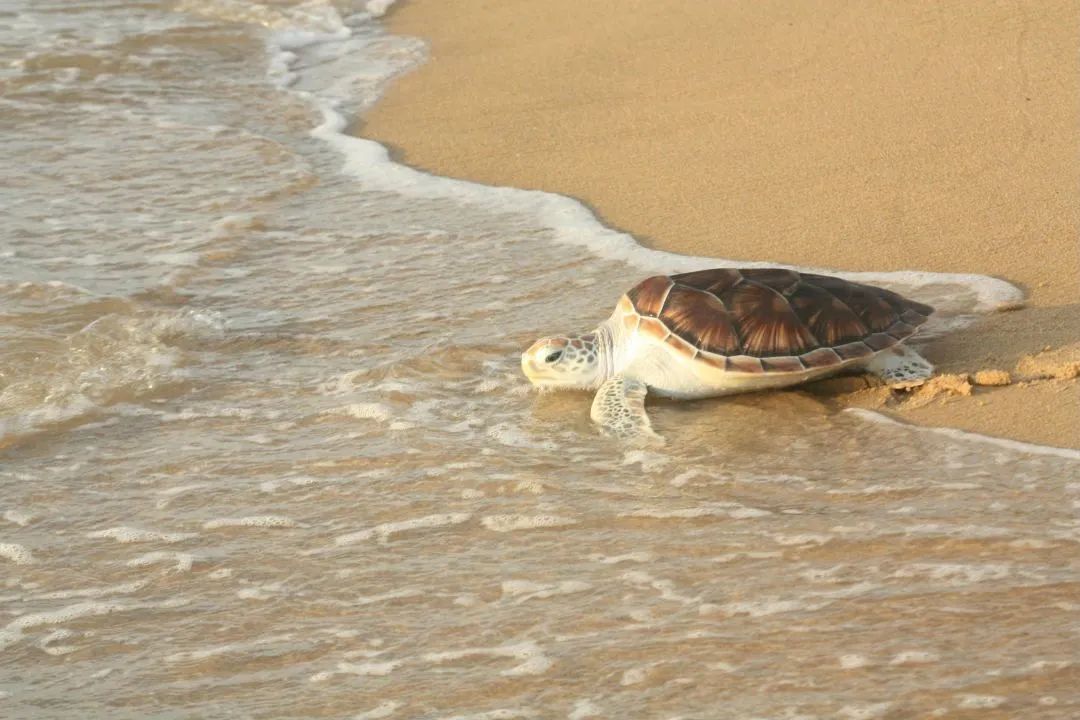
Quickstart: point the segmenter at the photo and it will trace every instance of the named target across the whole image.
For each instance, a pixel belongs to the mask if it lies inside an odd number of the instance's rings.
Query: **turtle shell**
[[[638,331],[649,333],[680,351],[726,371],[747,373],[800,372],[829,367],[868,357],[910,337],[934,309],[884,289],[832,277],[780,269],[741,269],[721,268],[645,279],[625,295],[638,317]]]

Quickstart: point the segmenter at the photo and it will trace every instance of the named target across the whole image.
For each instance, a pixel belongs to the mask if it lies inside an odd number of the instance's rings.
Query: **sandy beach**
[[[437,174],[566,194],[588,203],[603,221],[638,238],[644,245],[682,253],[846,270],[920,270],[986,274],[1015,282],[1029,295],[1024,307],[996,313],[927,347],[926,354],[949,379],[910,397],[896,398],[882,388],[826,390],[830,402],[881,408],[901,419],[1060,446],[1080,447],[1075,427],[1080,419],[1080,255],[1076,190],[1080,185],[1080,84],[1073,58],[1080,39],[1080,7],[1074,3],[850,5],[832,0],[810,3],[734,3],[548,2],[460,0],[452,5],[413,0],[397,4],[386,19],[392,32],[422,37],[430,44],[431,60],[395,82],[367,118],[361,132],[390,146],[403,162]],[[1008,386],[972,383],[969,376],[987,369],[1009,372]],[[1006,382],[1001,373],[973,378],[986,383]]]
[[[0,17],[4,230],[0,243],[0,658],[0,718],[143,720],[148,717],[437,718],[896,718],[1066,720],[1080,718],[1078,525],[1080,452],[942,427],[1075,446],[1079,372],[1074,228],[1076,91],[1072,13],[1033,5],[993,17],[906,13],[790,3],[543,3],[405,2],[383,27],[378,2],[344,0],[184,0],[180,2],[15,0]],[[522,373],[521,351],[541,333],[589,329],[640,276],[720,264],[700,255],[858,270],[939,308],[918,344],[944,371],[923,389],[902,395],[860,376],[823,380],[804,389],[678,402],[650,394],[647,413],[662,440],[605,437],[591,417],[591,392],[537,392]],[[557,191],[567,196],[466,182],[444,175]],[[742,315],[742,347],[759,334]],[[879,273],[896,267],[969,273]],[[570,351],[556,372],[579,373]]]

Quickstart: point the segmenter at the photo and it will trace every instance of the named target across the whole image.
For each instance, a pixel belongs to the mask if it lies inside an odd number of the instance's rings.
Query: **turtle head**
[[[539,388],[566,389],[588,389],[597,387],[602,381],[601,374],[600,350],[595,333],[580,336],[553,336],[540,339],[521,355],[522,370],[532,383]]]

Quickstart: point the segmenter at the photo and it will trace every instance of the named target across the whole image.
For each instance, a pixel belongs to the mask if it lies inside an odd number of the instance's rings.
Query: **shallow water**
[[[1073,454],[911,428],[833,409],[811,394],[791,392],[652,407],[663,446],[631,447],[600,437],[588,423],[588,395],[530,393],[516,356],[538,334],[592,327],[626,287],[645,274],[710,264],[641,250],[565,198],[430,178],[388,163],[379,147],[340,134],[394,76],[425,59],[421,42],[384,35],[360,3],[20,1],[0,11],[0,121],[3,125],[5,231],[0,240],[0,716],[16,718],[379,718],[655,717],[660,718],[1071,718],[1080,715],[1080,521],[1080,460]],[[943,310],[924,343],[1011,292],[990,280],[909,274],[879,279]]]

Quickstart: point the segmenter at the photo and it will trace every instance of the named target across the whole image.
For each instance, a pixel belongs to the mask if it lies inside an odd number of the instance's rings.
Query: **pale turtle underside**
[[[729,373],[802,373],[864,360],[910,337],[934,309],[887,290],[832,277],[780,269],[739,269],[721,268],[668,276],[657,276],[646,279],[628,292],[621,304],[628,310],[622,320],[637,330],[654,336],[688,357]]]

